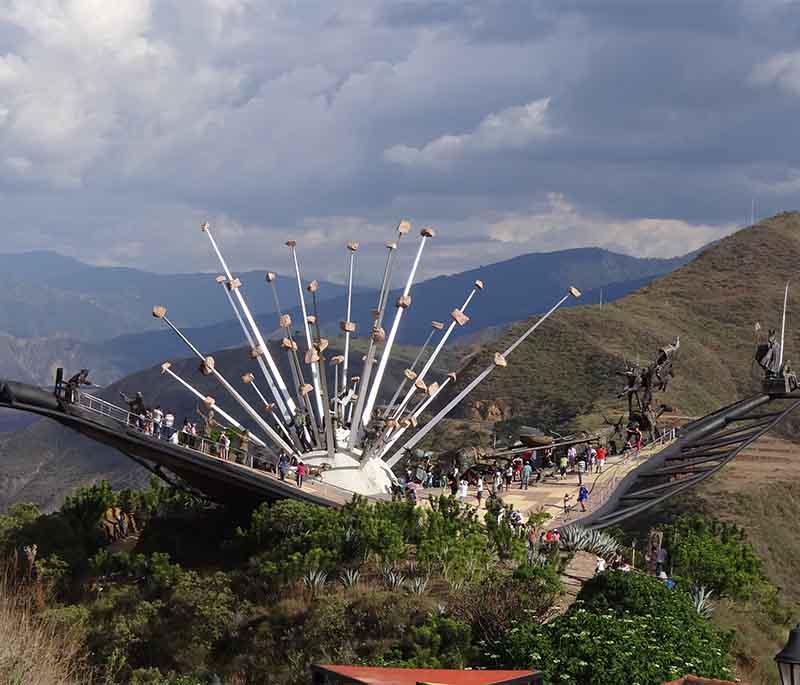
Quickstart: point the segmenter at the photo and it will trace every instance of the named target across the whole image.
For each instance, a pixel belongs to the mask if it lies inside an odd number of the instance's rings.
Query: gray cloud
[[[197,226],[206,217],[215,224],[229,259],[241,268],[286,268],[285,238],[298,238],[306,271],[320,277],[342,278],[347,238],[360,239],[360,280],[375,281],[381,268],[383,244],[400,218],[441,228],[428,257],[424,275],[453,271],[528,251],[593,244],[646,255],[678,254],[742,225],[756,196],[761,215],[798,205],[800,175],[793,144],[800,101],[800,60],[792,29],[800,12],[795,4],[775,1],[641,3],[631,0],[603,3],[579,0],[560,3],[505,1],[296,3],[259,0],[123,0],[0,0],[0,196],[4,209],[3,250],[49,247],[96,262],[171,271],[216,268]]]

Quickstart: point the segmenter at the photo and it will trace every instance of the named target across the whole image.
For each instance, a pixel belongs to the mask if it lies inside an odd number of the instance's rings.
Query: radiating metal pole
[[[262,366],[262,370],[283,417],[288,422],[296,411],[296,406],[288,390],[264,340],[259,328],[254,319],[239,288],[240,283],[233,276],[213,236],[207,221],[200,227],[207,235],[212,246],[235,294],[236,300],[241,308],[259,346],[265,356],[270,373]]]
[[[177,381],[198,398],[205,402],[208,398],[186,381],[171,370],[171,365],[168,361],[161,365],[162,374],[167,374]],[[232,426],[240,430],[246,429],[234,418],[223,410],[215,403],[213,406],[213,410],[227,421]],[[249,439],[261,447],[266,447],[266,444],[257,436],[248,431],[247,432]]]
[[[234,311],[242,329],[250,346],[251,350],[255,350],[256,346],[253,338],[249,330],[245,324],[239,311],[230,293],[230,289],[226,277],[221,276],[216,279],[222,286],[226,296],[230,304]],[[275,417],[279,425],[296,448],[300,449],[300,443],[297,435],[290,435],[281,421]],[[268,377],[268,373],[264,365],[263,359],[258,354],[257,361],[265,377]],[[273,395],[277,403],[280,395]],[[263,400],[266,405],[270,404],[265,400]]]
[[[358,441],[360,434],[361,418],[365,404],[367,391],[375,358],[377,343],[376,337],[383,335],[382,323],[389,291],[389,286],[394,258],[400,239],[410,231],[410,223],[404,220],[397,225],[397,241],[386,243],[388,254],[378,301],[378,305],[368,348],[358,386],[363,390],[359,394],[354,408],[351,407],[350,416],[350,432],[348,442],[348,448],[353,449]]]
[[[455,379],[455,374],[449,374],[438,389],[433,394],[428,397],[412,412],[411,417],[418,418],[424,411],[439,395],[450,382]],[[379,457],[382,458],[386,455],[406,431],[408,427],[404,426],[399,428],[391,437],[389,442],[382,448]],[[402,456],[404,452],[401,451],[386,462],[388,467],[392,468]]]
[[[415,374],[417,366],[428,347],[433,336],[438,330],[442,330],[443,327],[437,328],[437,325],[442,326],[439,322],[434,321],[432,329],[429,333],[422,347],[421,347],[412,364],[407,370],[410,373]],[[391,413],[397,400],[407,384],[411,379],[405,374],[401,382],[398,386],[389,403],[383,415],[387,418]]]
[[[483,282],[479,280],[475,282],[473,288],[460,309],[455,310],[452,315],[453,320],[445,333],[440,340],[427,362],[418,376],[418,380],[423,381],[457,325],[462,325],[466,323],[466,317],[464,313],[476,293],[484,288]],[[401,417],[402,413],[418,387],[412,385],[401,403],[395,412],[393,418],[398,419]]]
[[[274,410],[275,405],[271,405],[256,384],[254,375],[251,373],[247,373],[242,376],[242,381],[246,384],[251,386],[256,393],[263,404],[268,414],[271,415],[277,426],[281,432],[288,440],[292,441],[293,439],[283,422],[275,415]]]
[[[283,313],[275,283],[277,276],[272,272],[266,272],[265,279],[270,287],[272,293],[276,311],[279,316],[279,325],[286,330],[286,337],[280,345],[287,351],[291,373],[299,403],[303,406],[310,423],[316,445],[321,446],[321,442],[312,404],[307,393],[303,392],[305,381],[296,346],[291,330],[292,326],[291,318]],[[311,440],[308,428],[305,424],[302,431],[307,442]]]
[[[424,228],[421,232],[422,237],[409,275],[404,288],[402,296],[398,299],[396,312],[392,327],[383,350],[374,381],[371,386],[363,411],[362,426],[366,427],[370,422],[372,413],[391,352],[404,311],[410,304],[410,292],[426,241],[436,235],[432,228]]]
[[[444,418],[478,385],[498,366],[504,366],[506,357],[512,353],[526,339],[554,312],[570,297],[580,297],[580,291],[571,286],[569,293],[559,300],[554,306],[502,353],[495,354],[495,360],[474,379],[430,421],[405,444],[403,449],[407,451],[412,449]]]
[[[312,293],[312,303],[314,311],[314,320],[316,332],[316,338],[315,345],[318,351],[318,367],[320,371],[320,387],[323,403],[323,415],[328,457],[333,461],[337,445],[330,404],[330,398],[327,385],[327,373],[325,363],[325,352],[328,342],[321,337],[320,323],[317,298],[316,293],[319,285],[316,281],[312,281],[307,288]]]
[[[295,271],[303,321],[306,340],[308,350],[313,349],[313,345],[309,325],[307,318],[308,316],[303,289],[299,263],[296,251],[296,241],[289,239],[286,243],[290,250]],[[320,384],[320,375],[318,363],[311,364],[312,376],[312,384],[314,388],[317,411],[320,422],[322,422],[324,414]]]
[[[166,309],[162,307],[154,307],[153,314],[164,321],[188,346],[202,361],[205,369],[209,375],[213,375],[233,398],[270,437],[277,444],[289,454],[296,454],[297,450],[289,445],[249,404],[215,368],[213,357],[204,357],[199,351],[166,316]]]
[[[350,242],[347,246],[349,254],[347,297],[346,319],[343,325],[345,333],[344,360],[342,374],[342,390],[347,389],[348,381],[350,343],[351,334],[354,327],[351,317],[352,315],[352,295],[355,254],[358,248],[358,242]],[[336,383],[336,394],[340,393],[338,382]]]
[[[784,351],[785,327],[786,321],[786,315],[788,299],[789,282],[787,282],[785,289],[782,318],[781,335],[779,358],[779,368],[783,367]]]

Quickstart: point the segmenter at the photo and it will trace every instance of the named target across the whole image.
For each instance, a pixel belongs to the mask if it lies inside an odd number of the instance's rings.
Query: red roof
[[[330,665],[315,665],[313,668],[323,673],[332,674],[366,685],[416,685],[420,683],[442,685],[521,685],[529,683],[541,683],[541,677],[536,671],[526,670],[505,670],[499,671],[475,670],[434,669],[385,668],[375,667]]]

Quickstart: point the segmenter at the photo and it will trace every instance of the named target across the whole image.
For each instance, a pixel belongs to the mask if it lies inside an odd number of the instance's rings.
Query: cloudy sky
[[[3,209],[2,252],[49,248],[99,264],[121,264],[161,271],[213,270],[216,262],[197,226],[209,219],[231,263],[240,268],[289,269],[284,240],[296,238],[307,274],[342,280],[347,239],[361,240],[359,281],[378,280],[384,241],[401,218],[439,229],[422,267],[423,276],[460,270],[527,252],[596,245],[636,255],[669,256],[689,251],[746,223],[754,197],[759,216],[800,206],[800,157],[796,143],[800,109],[800,3],[774,0],[672,0],[660,3],[637,0],[413,0],[293,0],[0,0],[0,199]]]

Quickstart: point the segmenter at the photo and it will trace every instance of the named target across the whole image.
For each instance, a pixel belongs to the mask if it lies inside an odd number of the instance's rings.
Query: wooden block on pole
[[[451,317],[458,325],[462,327],[467,324],[470,320],[468,316],[463,313],[464,312],[457,308],[451,312]]]

